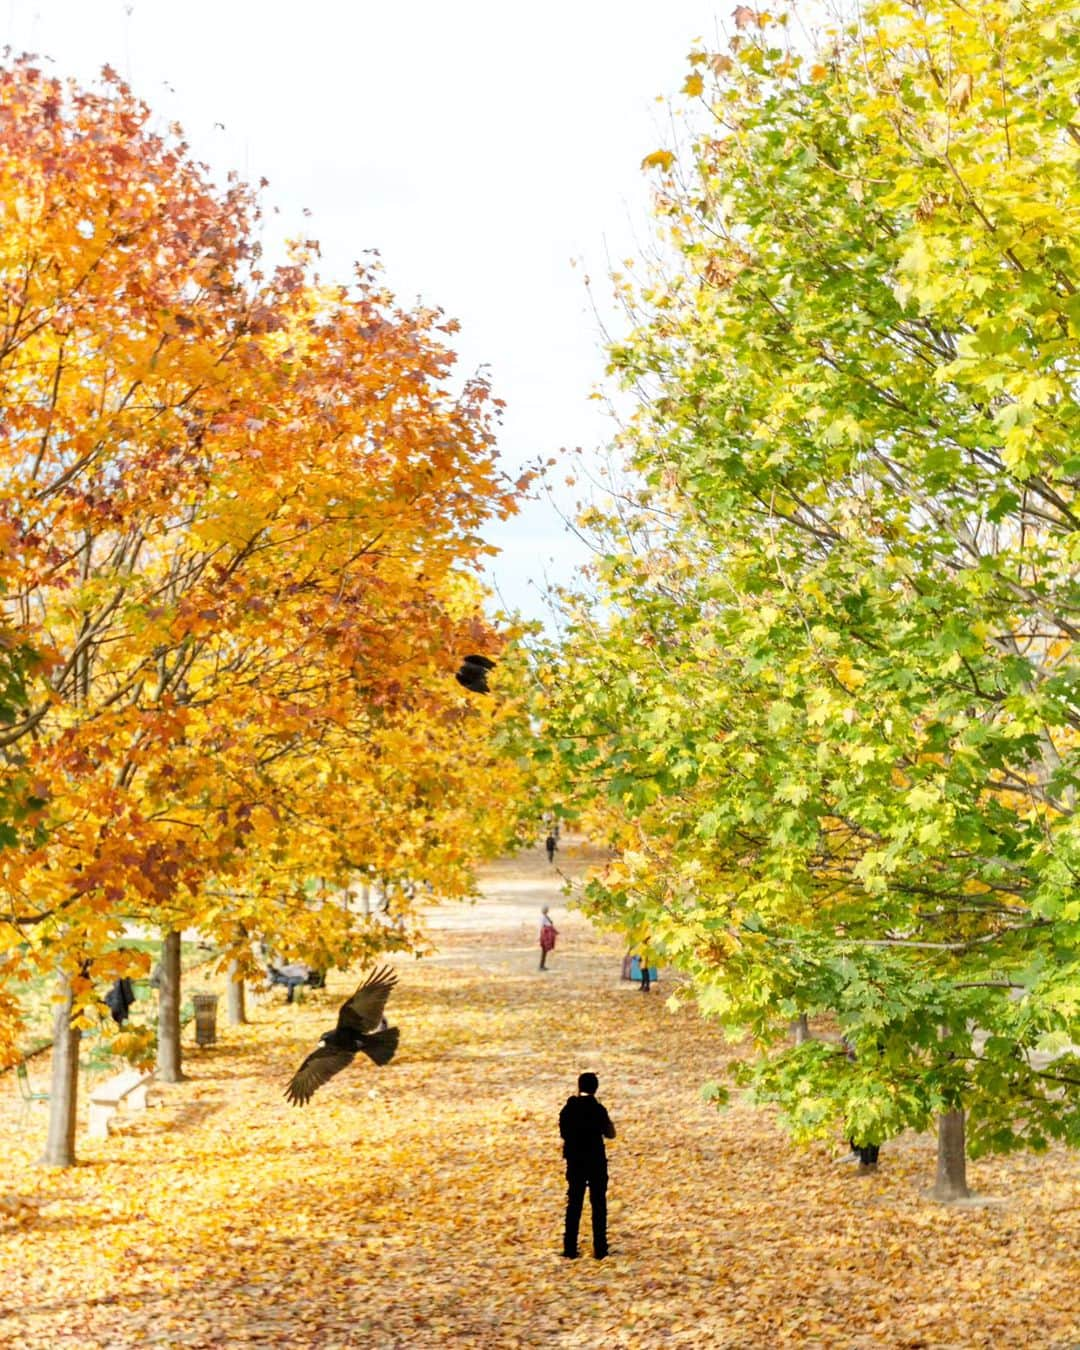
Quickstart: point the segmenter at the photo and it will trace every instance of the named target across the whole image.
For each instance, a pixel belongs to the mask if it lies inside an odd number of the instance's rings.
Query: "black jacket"
[[[568,1099],[560,1114],[559,1121],[560,1134],[563,1140],[563,1155],[569,1163],[602,1163],[606,1161],[604,1139],[615,1139],[615,1129],[605,1108],[593,1095],[574,1095]]]
[[[135,995],[132,981],[125,976],[116,980],[114,984],[106,994],[103,1000],[110,1010],[113,1020],[118,1024],[122,1024],[127,1018],[129,1014],[129,1009],[135,1000]]]

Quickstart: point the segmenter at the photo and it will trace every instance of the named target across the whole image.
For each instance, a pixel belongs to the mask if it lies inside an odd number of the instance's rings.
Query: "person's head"
[[[578,1082],[578,1089],[579,1093],[587,1095],[595,1095],[598,1088],[598,1079],[596,1074],[591,1072],[584,1072],[579,1075]]]
[[[541,911],[543,915],[547,915],[549,911],[549,906],[545,904],[542,907],[542,911]]]

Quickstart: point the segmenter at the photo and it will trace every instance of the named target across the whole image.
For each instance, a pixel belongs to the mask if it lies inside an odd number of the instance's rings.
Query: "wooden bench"
[[[108,1138],[109,1122],[118,1110],[122,1101],[136,1109],[145,1109],[148,1088],[153,1079],[153,1074],[134,1068],[129,1068],[94,1087],[89,1097],[88,1137],[101,1139]]]

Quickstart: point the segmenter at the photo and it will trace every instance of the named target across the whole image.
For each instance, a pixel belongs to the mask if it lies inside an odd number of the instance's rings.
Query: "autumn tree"
[[[78,1034],[96,980],[123,972],[114,948],[130,919],[172,934],[190,923],[231,938],[305,924],[332,954],[347,955],[349,937],[331,911],[312,921],[306,877],[338,882],[379,850],[399,860],[409,848],[389,814],[406,801],[444,844],[421,859],[429,877],[450,891],[467,884],[468,850],[496,847],[513,813],[513,774],[491,781],[502,801],[477,793],[469,771],[489,764],[494,727],[452,682],[462,649],[495,644],[470,572],[484,549],[477,531],[487,517],[513,510],[513,490],[494,466],[494,404],[483,381],[452,381],[451,324],[436,310],[401,311],[373,269],[360,267],[350,285],[324,286],[315,273],[316,246],[298,243],[288,264],[264,271],[252,236],[259,209],[252,191],[235,182],[216,189],[178,136],[153,131],[148,109],[107,72],[102,92],[61,84],[25,61],[0,74],[0,198],[6,218],[0,253],[4,308],[0,355],[6,415],[0,449],[0,522],[12,541],[6,613],[22,639],[52,653],[50,684],[3,733],[44,802],[40,838],[0,859],[0,938],[11,968],[60,971],[60,1034],[54,1055],[54,1103],[47,1159],[70,1163]],[[175,1014],[162,1025],[166,1076],[180,1072]],[[465,838],[448,839],[464,809],[473,824]],[[178,992],[169,980],[163,1007],[175,1008]],[[460,757],[438,793],[433,783]]]
[[[3,755],[0,771],[0,848],[15,848],[33,843],[41,831],[37,813],[45,803],[35,797],[21,757],[17,752],[6,751]],[[10,728],[24,715],[27,707],[44,675],[46,664],[38,653],[27,647],[15,631],[0,629],[0,729]],[[17,1000],[3,988],[8,963],[5,954],[0,965],[0,1048],[13,1042],[20,1023],[20,1012]],[[4,585],[4,566],[0,560],[0,594]],[[0,1065],[8,1057],[0,1054]]]
[[[696,138],[687,152],[657,151],[657,210],[674,263],[636,288],[637,331],[612,351],[613,367],[642,397],[626,442],[634,487],[597,516],[599,604],[568,602],[568,642],[548,682],[548,728],[563,786],[621,852],[585,902],[603,919],[649,936],[691,978],[703,1010],[754,1036],[762,1054],[749,1080],[761,1098],[778,1101],[796,1134],[880,1139],[941,1120],[940,1196],[965,1193],[964,1154],[981,1152],[1080,1141],[1080,906],[1076,898],[1078,847],[1077,485],[1080,481],[1080,261],[1076,240],[1080,35],[1073,19],[1047,0],[1020,9],[990,0],[971,9],[940,2],[868,4],[856,24],[823,34],[814,57],[800,55],[781,20],[740,7],[728,51],[693,53],[685,90]],[[787,1026],[801,1014],[829,1019],[841,1034],[786,1047]]]
[[[440,659],[425,670],[415,665],[408,681],[369,691],[365,712],[327,727],[313,721],[295,733],[289,756],[277,757],[275,745],[262,772],[262,802],[272,803],[278,826],[246,844],[238,875],[204,898],[199,925],[248,974],[259,970],[247,938],[257,932],[276,953],[320,967],[372,958],[384,950],[421,950],[428,944],[419,917],[419,906],[435,900],[463,899],[474,891],[474,861],[515,846],[531,800],[522,744],[524,691],[511,663],[500,669],[497,700],[483,705],[448,683]],[[345,904],[347,889],[368,893],[367,911],[359,914]],[[478,623],[468,641],[494,651],[493,635]],[[477,596],[467,585],[459,598],[470,613]],[[461,637],[448,627],[444,641],[460,647]],[[385,903],[385,909],[371,903],[373,890]]]

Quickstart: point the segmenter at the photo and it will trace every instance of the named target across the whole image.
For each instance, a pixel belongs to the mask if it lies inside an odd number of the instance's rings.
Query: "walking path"
[[[1080,1159],[1063,1151],[972,1164],[972,1185],[1004,1198],[996,1208],[951,1211],[925,1200],[935,1161],[933,1139],[907,1136],[883,1149],[881,1173],[864,1179],[830,1163],[839,1145],[795,1151],[769,1115],[739,1103],[722,1115],[702,1101],[699,1088],[738,1053],[690,1009],[667,1011],[668,981],[644,996],[619,979],[621,944],[568,913],[542,850],[487,870],[482,903],[435,914],[437,953],[418,962],[398,960],[400,982],[387,1011],[403,1032],[399,1057],[383,1070],[359,1061],[327,1084],[304,1111],[288,1107],[281,1091],[353,983],[339,973],[301,1005],[261,1004],[248,1027],[223,1030],[218,1046],[187,1052],[188,1082],[160,1090],[158,1107],[123,1119],[108,1141],[79,1141],[83,1166],[54,1174],[32,1166],[45,1134],[40,1116],[19,1136],[14,1101],[0,1103],[0,1348],[10,1350],[260,1346],[382,1350],[398,1347],[568,1347],[572,1350],[803,1346],[876,1350],[886,1347],[1070,1347],[1080,1340]],[[611,1259],[564,1262],[558,1254],[564,1185],[555,1118],[581,1069],[593,1069],[620,1134],[611,1149]],[[548,902],[561,935],[547,973],[536,970],[539,904]],[[571,871],[581,865],[563,853],[556,862]]]

